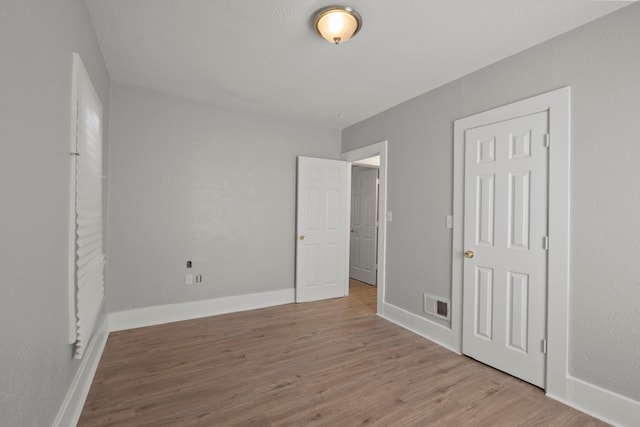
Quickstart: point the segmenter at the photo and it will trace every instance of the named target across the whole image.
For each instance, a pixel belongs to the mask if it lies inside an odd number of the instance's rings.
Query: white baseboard
[[[627,427],[637,426],[640,419],[640,402],[584,381],[574,377],[568,376],[566,380],[566,396],[562,397],[549,394],[547,396],[601,420],[614,426]]]
[[[383,318],[402,327],[442,346],[454,352],[459,354],[454,348],[451,343],[453,337],[451,329],[425,318],[386,302],[384,302],[381,310],[379,310],[378,316]]]
[[[109,318],[110,331],[118,331],[180,321],[216,315],[262,308],[291,303],[295,303],[295,292],[294,288],[280,290],[205,300],[182,303],[163,305],[110,313]]]
[[[95,330],[95,334],[89,346],[85,351],[77,372],[70,386],[64,401],[53,423],[53,427],[63,427],[76,426],[79,419],[88,394],[97,368],[109,334],[108,316],[104,315],[100,323]]]

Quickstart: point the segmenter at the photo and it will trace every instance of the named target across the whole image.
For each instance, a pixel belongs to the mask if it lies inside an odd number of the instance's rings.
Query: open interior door
[[[297,207],[296,284],[296,302],[303,302],[346,296],[348,275],[347,250],[349,234],[349,204],[347,187],[348,181],[348,162],[342,161],[304,157],[298,157]]]

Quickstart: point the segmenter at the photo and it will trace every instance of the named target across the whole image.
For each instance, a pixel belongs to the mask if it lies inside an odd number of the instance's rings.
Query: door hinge
[[[549,238],[548,236],[544,236],[543,239],[543,248],[544,250],[548,250],[549,248]]]
[[[544,146],[548,148],[549,146],[550,148],[550,134],[548,133],[545,134],[544,142]]]
[[[547,354],[547,339],[542,339],[542,352],[545,354]]]

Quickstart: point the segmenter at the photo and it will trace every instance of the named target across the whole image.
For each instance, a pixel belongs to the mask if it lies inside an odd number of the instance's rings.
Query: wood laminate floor
[[[601,426],[606,424],[544,396],[542,390],[465,357],[458,355],[376,316],[376,288],[352,280],[350,297],[309,303],[288,305],[112,333],[108,340],[78,426],[360,426]]]

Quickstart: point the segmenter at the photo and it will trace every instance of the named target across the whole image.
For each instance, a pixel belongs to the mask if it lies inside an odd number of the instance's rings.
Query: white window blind
[[[75,149],[70,153],[73,159],[75,174],[75,203],[73,227],[75,231],[73,247],[73,283],[75,326],[75,342],[74,357],[78,359],[82,357],[93,334],[97,318],[103,304],[104,296],[104,272],[102,198],[102,105],[78,54],[74,54],[74,85],[76,108]]]

